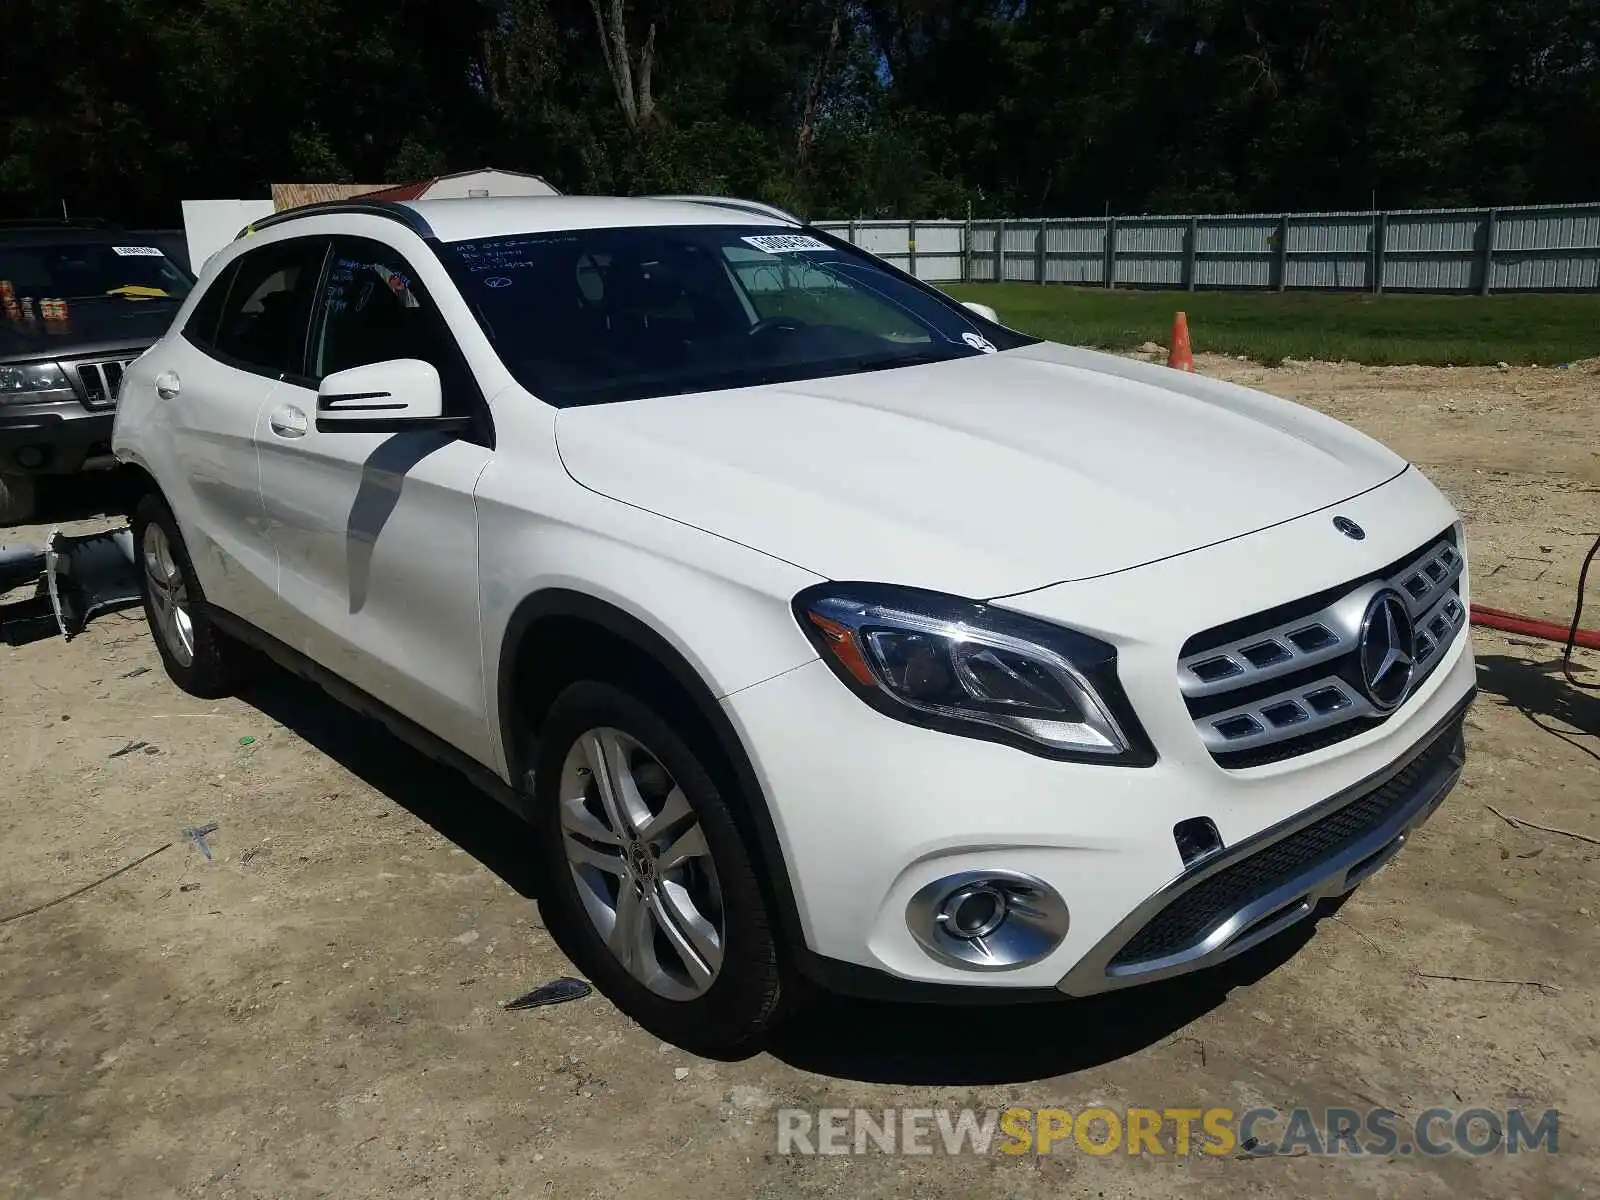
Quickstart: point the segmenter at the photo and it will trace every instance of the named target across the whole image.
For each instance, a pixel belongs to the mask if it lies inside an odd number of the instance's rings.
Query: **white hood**
[[[943,363],[767,386],[561,410],[556,427],[559,452],[573,478],[594,491],[742,543],[831,579],[882,581],[986,599],[1122,570],[1278,524],[1372,489],[1405,469],[1405,462],[1378,443],[1316,412],[1245,388],[1109,355],[1047,343]]]

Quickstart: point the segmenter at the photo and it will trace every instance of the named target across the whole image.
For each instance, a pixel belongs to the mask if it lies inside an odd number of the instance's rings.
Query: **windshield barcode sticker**
[[[133,256],[144,257],[162,257],[163,253],[159,248],[151,246],[134,246],[112,245],[113,252],[117,255],[127,257]]]
[[[825,250],[830,248],[827,244],[813,237],[802,235],[758,235],[742,237],[743,242],[769,254],[775,254]]]

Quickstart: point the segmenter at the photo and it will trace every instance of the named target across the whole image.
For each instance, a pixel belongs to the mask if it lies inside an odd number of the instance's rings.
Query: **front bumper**
[[[1320,900],[1352,888],[1388,859],[1446,794],[1460,772],[1459,721],[1476,685],[1470,638],[1462,631],[1443,652],[1434,670],[1386,721],[1346,740],[1262,766],[1232,770],[1216,762],[1203,743],[1177,689],[1176,668],[1183,642],[1193,631],[1335,585],[1413,550],[1456,519],[1448,504],[1415,472],[1339,509],[1373,531],[1364,545],[1318,549],[1318,532],[1343,540],[1321,513],[1215,549],[1100,580],[1048,588],[1003,603],[1084,631],[1118,645],[1122,681],[1160,756],[1146,769],[1047,760],[1018,749],[907,725],[863,705],[818,661],[724,698],[725,711],[748,751],[771,815],[808,961],[819,978],[894,983],[931,1000],[943,988],[954,998],[985,992],[1086,995],[1199,969],[1238,953],[1308,915]],[[977,971],[930,954],[908,925],[908,908],[930,885],[965,872],[1013,873],[1043,881],[1067,903],[1067,930],[1055,949],[1040,957]],[[1174,837],[1175,825],[1209,818],[1223,845],[1209,857],[1187,865]]]
[[[1094,993],[1195,970],[1222,961],[1310,914],[1318,900],[1354,887],[1389,859],[1445,796],[1459,771],[1458,725],[1476,683],[1470,640],[1463,634],[1421,692],[1388,724],[1285,770],[1241,774],[1164,759],[1148,769],[1121,769],[1043,759],[1009,747],[903,725],[864,706],[818,661],[724,699],[725,709],[747,747],[769,805],[807,952],[852,991],[891,995],[904,989],[877,984],[936,985],[957,999],[974,989]],[[908,927],[907,910],[919,892],[934,882],[964,871],[1015,872],[1045,881],[1066,901],[1068,931],[1054,952],[1008,971],[962,969],[929,955]],[[1428,776],[1356,830],[1357,838],[1338,839],[1220,907],[1191,942],[1148,960],[1112,961],[1167,906],[1193,896],[1204,883],[1374,792],[1418,758],[1429,758]],[[1215,819],[1226,845],[1215,857],[1186,868],[1173,836],[1175,824],[1203,815]],[[1427,751],[1446,738],[1449,764],[1434,771]]]
[[[1312,915],[1320,903],[1347,894],[1393,858],[1459,781],[1466,754],[1462,718],[1473,697],[1471,692],[1443,722],[1402,759],[1370,779],[1239,844],[1202,859],[1134,911],[1059,982],[1059,989],[1070,994],[1092,994],[1185,973],[1224,962]]]
[[[110,447],[115,411],[90,412],[74,401],[59,404],[32,406],[0,406],[0,474],[71,474],[89,465],[111,465]],[[25,466],[18,461],[17,453],[34,448],[40,461],[36,465]]]

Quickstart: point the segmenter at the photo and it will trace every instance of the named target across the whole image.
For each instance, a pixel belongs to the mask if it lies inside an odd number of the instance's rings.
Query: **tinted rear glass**
[[[555,405],[568,406],[781,382],[937,361],[1008,349],[1035,340],[1007,331],[892,271],[870,255],[785,228],[716,225],[565,231],[453,243],[440,250],[504,362],[528,391]]]

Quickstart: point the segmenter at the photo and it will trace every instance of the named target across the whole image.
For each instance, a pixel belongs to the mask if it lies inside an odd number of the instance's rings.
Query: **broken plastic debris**
[[[82,630],[92,616],[138,604],[141,600],[131,529],[125,527],[96,534],[68,536],[53,528],[45,547],[45,580],[60,632],[68,641]]]
[[[581,980],[563,976],[502,1004],[503,1008],[509,1011],[557,1004],[584,998],[592,993],[591,985]]]
[[[256,739],[250,735],[246,735],[239,738],[239,745],[242,747],[247,747],[253,744]]]
[[[217,823],[213,822],[202,826],[187,828],[181,831],[181,836],[191,839],[209,862],[212,858],[212,852],[205,838],[217,831],[219,827]]]

